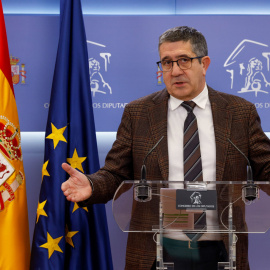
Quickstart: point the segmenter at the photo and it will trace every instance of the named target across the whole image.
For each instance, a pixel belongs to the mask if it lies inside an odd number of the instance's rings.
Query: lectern
[[[253,182],[219,181],[215,182],[211,181],[195,182],[171,181],[152,181],[131,180],[122,182],[122,183],[116,192],[113,201],[113,211],[114,217],[120,229],[125,232],[145,232],[154,233],[153,241],[156,243],[156,257],[157,265],[156,269],[161,270],[174,270],[174,261],[164,261],[163,254],[163,239],[166,234],[182,234],[203,235],[208,236],[212,234],[226,235],[228,254],[228,261],[220,262],[217,267],[218,270],[236,270],[236,255],[237,235],[251,233],[264,233],[268,231],[270,226],[270,213],[269,209],[270,201],[270,182]],[[198,217],[204,215],[209,216],[212,212],[210,211],[216,211],[217,221],[213,224],[201,224]]]

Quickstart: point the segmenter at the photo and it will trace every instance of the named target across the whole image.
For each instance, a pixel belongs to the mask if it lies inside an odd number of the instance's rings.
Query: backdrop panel
[[[209,85],[218,90],[240,96],[255,103],[261,117],[264,131],[270,131],[270,122],[266,120],[270,111],[270,47],[270,36],[265,34],[265,26],[270,23],[270,16],[85,16],[85,24],[87,37],[93,102],[97,131],[116,131],[125,105],[132,100],[162,89],[164,85],[155,64],[159,59],[157,46],[159,35],[168,28],[180,25],[187,25],[195,27],[206,36],[209,47],[209,56],[213,59],[206,77]],[[22,131],[44,131],[46,121],[58,39],[59,16],[11,16],[6,16],[7,31],[14,75],[14,83]]]
[[[212,61],[206,77],[209,85],[218,90],[237,95],[247,99],[255,104],[262,119],[262,124],[264,131],[270,131],[270,123],[268,119],[270,108],[269,86],[270,78],[269,69],[270,37],[265,30],[270,23],[270,16],[85,16],[85,24],[88,43],[89,62],[94,110],[97,131],[116,131],[120,121],[125,104],[135,99],[165,88],[155,63],[159,60],[157,45],[159,35],[169,28],[180,25],[187,25],[195,27],[206,36],[209,47],[209,55]],[[59,16],[19,16],[9,15],[5,16],[13,74],[14,85],[20,121],[22,131],[29,132],[45,131],[59,32]],[[22,143],[27,184],[30,230],[33,230],[37,203],[41,180],[41,168],[43,161],[43,136],[38,136],[34,140],[31,133],[28,138],[22,137]],[[269,269],[269,257],[267,252],[269,247],[269,232],[265,235],[250,235],[250,255],[251,269],[256,269],[264,270]],[[110,211],[108,218],[113,249],[114,262],[122,265],[114,269],[123,269],[124,260],[122,256],[126,239],[119,234]],[[112,141],[105,137],[105,141],[99,142],[100,161],[101,166]],[[120,241],[122,245],[121,251],[116,251]],[[107,210],[111,208],[108,204]]]

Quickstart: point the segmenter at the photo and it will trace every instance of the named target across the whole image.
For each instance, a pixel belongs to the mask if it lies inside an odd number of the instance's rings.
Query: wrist
[[[90,177],[88,176],[90,175],[85,175],[90,184],[90,194],[89,198],[92,196],[94,189],[93,183]]]

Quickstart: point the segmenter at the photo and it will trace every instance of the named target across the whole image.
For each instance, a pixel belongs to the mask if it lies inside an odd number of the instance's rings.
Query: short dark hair
[[[197,56],[207,56],[208,54],[207,42],[203,34],[194,28],[186,26],[178,26],[180,27],[176,27],[169,29],[162,34],[159,38],[159,44],[158,48],[160,48],[161,44],[165,43],[166,42],[174,42],[181,41],[188,42],[188,40],[191,44],[192,50]]]

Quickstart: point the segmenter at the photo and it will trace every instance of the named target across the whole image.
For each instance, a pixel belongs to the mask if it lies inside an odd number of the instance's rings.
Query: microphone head
[[[242,187],[242,200],[245,202],[251,202],[258,198],[259,196],[259,190],[258,186],[257,186],[254,184],[249,184]]]
[[[147,184],[139,184],[134,187],[134,199],[139,202],[146,202],[151,200],[152,198],[152,191],[151,187]]]

